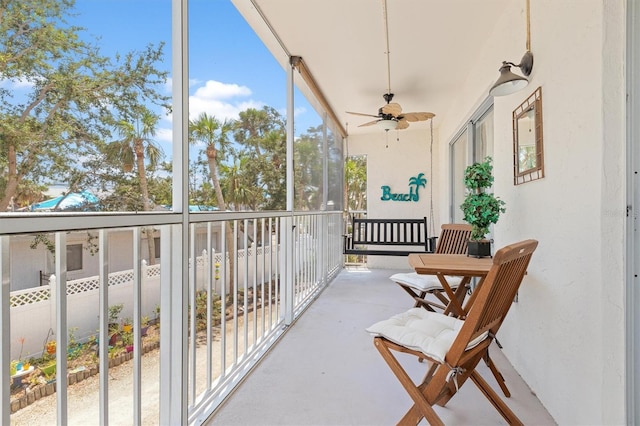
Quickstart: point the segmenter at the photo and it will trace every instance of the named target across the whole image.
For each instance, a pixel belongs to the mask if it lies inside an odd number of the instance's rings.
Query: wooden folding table
[[[489,271],[493,263],[493,258],[479,258],[458,254],[420,254],[416,253],[409,255],[408,260],[411,267],[419,274],[433,275],[437,276],[450,301],[444,312],[445,315],[452,314],[462,319],[465,318],[474,299],[473,292],[468,302],[463,306],[462,301],[468,284],[472,278],[476,277],[480,279],[477,285],[481,285],[482,281]],[[446,280],[446,276],[458,276],[463,277],[461,282],[455,292]]]
[[[465,319],[475,299],[476,292],[472,292],[467,302],[462,303],[469,281],[476,276],[479,280],[475,287],[479,287],[493,265],[493,258],[479,258],[458,254],[423,254],[415,253],[408,256],[409,265],[419,274],[433,275],[437,276],[450,301],[444,311],[444,315],[453,315],[461,319]],[[510,397],[510,393],[504,381],[504,377],[490,359],[488,349],[484,359],[493,374],[506,397]],[[446,280],[446,276],[458,276],[463,277],[455,293]]]

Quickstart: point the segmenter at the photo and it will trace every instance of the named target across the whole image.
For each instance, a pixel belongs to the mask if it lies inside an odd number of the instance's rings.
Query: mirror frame
[[[542,90],[539,86],[528,98],[513,111],[513,143],[514,153],[513,158],[514,164],[514,185],[517,185],[539,179],[544,177],[543,125],[542,102]],[[522,141],[519,141],[519,123],[524,117],[528,116],[530,111],[534,112],[533,128],[534,130],[535,162],[534,166],[521,171],[519,156]]]

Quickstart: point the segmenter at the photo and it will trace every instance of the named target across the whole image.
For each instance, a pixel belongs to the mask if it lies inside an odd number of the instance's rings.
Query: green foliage
[[[53,255],[55,256],[55,242],[50,238],[50,234],[39,233],[34,235],[32,242],[30,244],[30,249],[36,249],[41,244]]]
[[[460,207],[464,215],[464,220],[472,226],[471,240],[482,240],[489,232],[489,225],[497,223],[501,213],[505,212],[505,203],[493,194],[484,191],[492,185],[494,179],[492,172],[491,157],[486,157],[484,161],[480,163],[475,163],[466,168],[464,176],[464,184],[468,191],[468,195]]]
[[[0,73],[6,82],[22,82],[29,89],[25,95],[22,91],[0,90],[0,127],[1,139],[0,168],[5,170],[0,181],[0,211],[5,211],[12,201],[21,203],[32,196],[19,192],[30,186],[21,183],[52,180],[71,182],[77,170],[77,162],[70,159],[96,159],[98,143],[110,137],[116,123],[124,117],[135,116],[142,106],[152,104],[169,109],[168,97],[161,94],[169,72],[156,67],[163,59],[163,44],[148,47],[142,52],[131,52],[111,58],[101,55],[99,48],[80,35],[85,29],[68,24],[67,18],[74,15],[75,2],[71,0],[19,0],[0,3]]]
[[[111,323],[117,323],[119,318],[119,316],[125,305],[121,304],[116,304],[118,305],[112,305],[108,307],[108,322]]]
[[[475,191],[479,189],[484,189],[489,188],[493,185],[494,178],[492,174],[493,167],[491,163],[492,161],[491,157],[486,157],[484,161],[479,163],[475,163],[467,167],[464,174],[464,186],[471,191]]]
[[[205,330],[207,325],[207,291],[199,291],[196,295],[196,330],[199,331]],[[211,294],[211,308],[210,310],[214,324],[221,318],[220,303],[221,297],[216,293]]]
[[[352,211],[355,210],[366,210],[367,206],[366,188],[367,176],[367,161],[366,156],[351,156],[347,158],[345,166],[345,177],[347,189],[346,193],[348,210]]]
[[[322,202],[323,174],[322,151],[322,130],[320,126],[308,129],[308,133],[301,135],[294,143],[294,209],[302,211],[319,210]]]
[[[125,346],[132,345],[133,343],[133,332],[131,331],[127,331],[129,332],[122,332],[121,336],[123,345]]]

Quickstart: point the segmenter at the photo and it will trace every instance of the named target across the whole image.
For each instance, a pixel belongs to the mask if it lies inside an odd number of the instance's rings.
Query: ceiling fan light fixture
[[[379,121],[378,120],[377,125],[386,131],[392,130],[396,129],[398,125],[398,121],[397,120],[389,119],[383,119]]]

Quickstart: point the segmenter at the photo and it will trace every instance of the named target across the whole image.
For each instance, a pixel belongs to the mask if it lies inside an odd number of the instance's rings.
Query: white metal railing
[[[42,339],[55,324],[55,317],[51,318],[50,314],[54,309],[51,291],[56,285],[56,275],[50,274],[47,285],[10,292],[10,305],[12,309],[12,334],[23,338],[21,345],[14,339],[11,346],[11,356],[15,358],[20,350],[33,356],[39,355],[43,349]],[[75,337],[81,341],[94,334],[98,326],[97,317],[93,308],[98,303],[100,276],[95,276],[67,281],[67,294],[69,302],[75,307],[68,315],[68,321],[71,327],[75,328]],[[123,304],[122,317],[132,317],[133,307],[130,295],[133,287],[134,271],[130,270],[108,273],[110,287],[119,286],[110,290],[110,304]],[[147,265],[146,260],[141,260],[141,286],[145,295],[142,312],[143,316],[153,316],[154,309],[160,302],[159,284],[160,280],[160,265]],[[259,265],[252,258],[261,259],[273,249],[278,250],[276,246],[252,247],[248,249],[238,250],[238,264],[247,263],[249,279],[254,281],[253,285],[262,284],[265,278],[258,278],[264,265]],[[223,260],[222,253],[214,253],[211,261],[206,250],[202,250],[201,256],[196,257],[196,287],[199,291],[205,288],[205,283],[203,271],[210,267],[210,262],[220,265]],[[220,293],[220,278],[215,285],[215,291]],[[35,318],[40,319],[34,324],[31,320]],[[278,258],[274,256],[272,262]]]
[[[144,235],[140,227],[130,227],[133,237],[134,270],[108,273],[109,229],[99,229],[98,256],[101,264],[99,277],[76,281],[66,281],[66,256],[57,254],[65,251],[65,230],[56,231],[56,258],[55,285],[32,292],[23,291],[8,293],[4,286],[1,298],[4,330],[17,324],[14,309],[27,309],[29,304],[9,308],[15,298],[30,293],[28,299],[51,304],[50,315],[57,340],[56,409],[52,410],[53,418],[41,421],[63,424],[71,421],[81,407],[73,406],[67,361],[68,330],[72,326],[75,312],[85,309],[98,318],[99,368],[99,386],[96,390],[96,422],[141,424],[143,413],[157,413],[153,417],[159,422],[163,404],[176,404],[170,395],[177,389],[169,389],[161,383],[184,383],[185,409],[189,424],[201,424],[285,330],[304,310],[341,269],[342,217],[340,212],[331,213],[268,215],[247,214],[245,218],[216,220],[216,215],[194,215],[188,229],[187,254],[175,249],[180,233],[180,224],[154,225],[160,230],[162,253],[159,264],[146,267],[141,255]],[[121,298],[130,306],[133,319],[132,398],[127,406],[115,407],[110,394],[108,335],[108,307]],[[142,352],[141,319],[150,308],[147,296],[155,292],[160,297],[160,385],[141,380],[141,369],[148,361]],[[0,254],[2,283],[10,283],[9,261],[11,249],[8,236],[2,236]],[[17,336],[13,331],[10,337],[3,334],[3,350],[9,349]],[[11,409],[8,388],[1,393],[3,410]],[[178,371],[165,368],[182,358],[184,369]],[[196,267],[180,270],[195,253]],[[10,384],[8,369],[2,368],[0,380]],[[98,292],[93,302],[82,298]],[[118,291],[126,291],[127,296],[116,296]],[[182,301],[176,294],[186,295]]]

